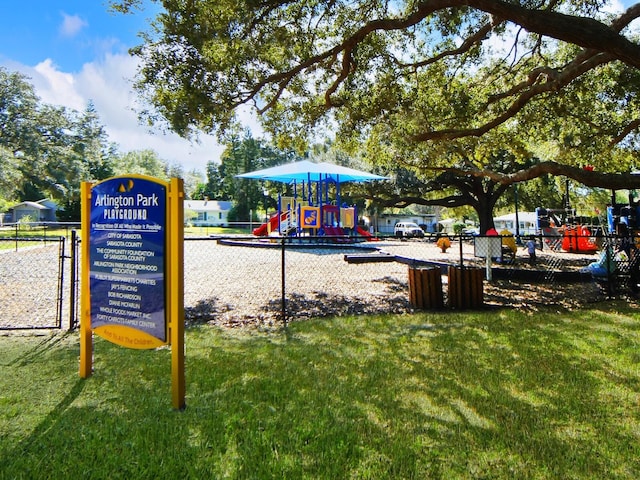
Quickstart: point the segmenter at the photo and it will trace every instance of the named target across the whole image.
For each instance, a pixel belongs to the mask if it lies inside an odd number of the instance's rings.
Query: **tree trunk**
[[[478,202],[477,206],[474,206],[479,219],[479,234],[484,235],[490,229],[495,228],[493,217],[493,208],[494,202],[490,202],[485,199]]]

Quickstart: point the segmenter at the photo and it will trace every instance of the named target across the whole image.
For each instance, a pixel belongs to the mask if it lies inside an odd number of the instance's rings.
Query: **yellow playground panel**
[[[355,224],[355,207],[349,207],[347,208],[340,208],[340,226],[344,228],[354,228]]]
[[[507,229],[505,229],[500,232],[500,236],[502,237],[502,245],[510,250],[515,254],[517,251],[516,241],[514,235]]]

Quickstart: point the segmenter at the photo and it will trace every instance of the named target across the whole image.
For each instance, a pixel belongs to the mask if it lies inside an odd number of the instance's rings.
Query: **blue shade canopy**
[[[315,163],[305,160],[291,163],[237,175],[236,177],[241,178],[276,181],[285,183],[302,182],[324,182],[328,181],[337,183],[354,182],[362,182],[387,179],[387,177],[377,175],[325,162],[319,163]]]

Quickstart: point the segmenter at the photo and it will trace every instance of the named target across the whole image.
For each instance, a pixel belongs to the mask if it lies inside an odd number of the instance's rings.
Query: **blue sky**
[[[148,127],[139,125],[135,111],[137,99],[131,88],[131,80],[135,74],[137,66],[136,60],[128,55],[128,48],[139,44],[138,32],[148,29],[148,22],[158,8],[155,4],[134,15],[125,15],[109,12],[106,0],[4,0],[0,6],[0,65],[11,71],[18,71],[28,76],[42,102],[64,106],[81,111],[85,109],[89,101],[93,102],[111,140],[119,145],[122,152],[149,148],[155,150],[163,160],[184,165],[185,170],[196,169],[205,173],[206,163],[211,160],[218,161],[222,150],[212,137],[202,137],[199,143],[189,142],[175,135],[149,131]]]
[[[6,2],[0,9],[2,13],[0,17],[0,55],[5,58],[18,60],[28,65],[34,65],[49,57],[57,67],[64,71],[72,72],[81,70],[83,64],[90,62],[108,52],[126,53],[127,48],[135,44],[137,32],[146,28],[145,18],[148,14],[126,15],[108,12],[103,0],[27,0]]]

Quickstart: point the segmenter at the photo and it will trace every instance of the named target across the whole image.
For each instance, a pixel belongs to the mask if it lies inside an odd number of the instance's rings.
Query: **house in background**
[[[195,226],[226,226],[228,222],[227,218],[232,206],[232,201],[195,200],[184,200],[185,222]]]
[[[58,206],[56,202],[50,199],[43,199],[36,202],[29,201],[25,201],[15,205],[9,209],[3,220],[6,223],[17,223],[28,218],[33,222],[56,222]]]
[[[536,235],[538,230],[537,212],[519,212],[517,216],[519,227],[520,228],[516,229],[516,214],[512,213],[496,217],[494,217],[494,224],[497,231],[508,230],[513,234],[526,235]]]

